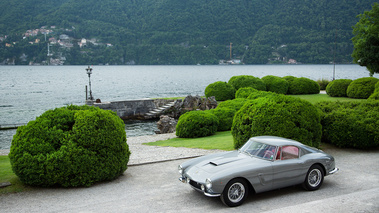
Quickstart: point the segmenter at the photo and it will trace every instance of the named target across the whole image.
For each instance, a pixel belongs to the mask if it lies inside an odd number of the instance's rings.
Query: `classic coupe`
[[[230,207],[238,206],[242,204],[250,192],[259,193],[288,186],[302,184],[306,190],[316,190],[320,188],[323,182],[325,176],[336,173],[339,169],[335,167],[335,162],[334,157],[320,150],[290,139],[272,136],[258,136],[251,138],[238,150],[213,154],[200,157],[187,161],[178,166],[180,176],[179,180],[184,183],[188,183],[193,188],[210,197],[220,197],[222,202],[226,205]]]

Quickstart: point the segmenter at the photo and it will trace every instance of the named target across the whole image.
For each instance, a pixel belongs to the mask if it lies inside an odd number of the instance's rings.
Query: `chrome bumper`
[[[198,191],[204,194],[205,196],[210,197],[218,197],[222,195],[220,194],[213,194],[212,192],[212,194],[200,189],[193,186],[194,185],[189,184],[191,187],[197,191]],[[180,177],[179,180],[180,182],[185,183],[189,183],[189,179],[188,179],[184,177]]]
[[[339,168],[335,168],[331,171],[329,171],[329,175],[335,174],[338,170],[339,172]]]

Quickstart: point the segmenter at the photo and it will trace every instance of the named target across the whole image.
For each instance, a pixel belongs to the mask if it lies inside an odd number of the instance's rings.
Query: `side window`
[[[281,160],[294,159],[298,158],[299,156],[299,151],[298,147],[292,146],[283,146],[282,149],[282,153]]]

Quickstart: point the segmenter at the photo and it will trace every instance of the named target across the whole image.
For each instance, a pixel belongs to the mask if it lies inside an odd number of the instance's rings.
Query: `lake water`
[[[314,80],[323,79],[333,80],[333,65],[238,65],[234,66],[218,65],[204,66],[94,66],[91,77],[92,93],[95,99],[99,98],[103,101],[129,100],[146,98],[169,97],[183,97],[189,95],[204,95],[204,91],[207,85],[216,81],[228,81],[232,76],[241,75],[252,75],[260,78],[268,75],[306,77]],[[85,85],[88,85],[88,76],[85,69],[88,66],[0,66],[0,125],[26,123],[40,115],[47,110],[72,104],[83,105],[85,100]],[[369,72],[363,67],[356,65],[336,65],[335,74],[335,79],[355,79],[369,76]],[[156,128],[155,122],[133,122],[126,125],[127,137],[150,134],[154,134]],[[0,149],[9,149],[15,130],[0,131]]]

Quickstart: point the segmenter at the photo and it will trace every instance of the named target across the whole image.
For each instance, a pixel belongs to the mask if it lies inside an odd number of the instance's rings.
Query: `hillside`
[[[1,0],[0,5],[0,64],[12,64],[47,63],[48,43],[52,59],[59,60],[64,64],[212,64],[217,64],[221,59],[230,60],[230,46],[232,46],[232,58],[240,60],[246,64],[256,64],[298,62],[303,63],[330,63],[335,56],[337,63],[350,63],[353,46],[351,40],[352,36],[352,27],[358,20],[356,16],[370,9],[375,1],[365,0],[236,0],[220,0],[216,1],[206,0],[189,0],[185,1],[173,0],[86,0],[82,1],[68,0]],[[26,31],[39,29],[37,35],[25,36]],[[43,30],[50,30],[45,39],[41,29],[44,25]],[[60,38],[62,34],[67,35],[63,45]]]

